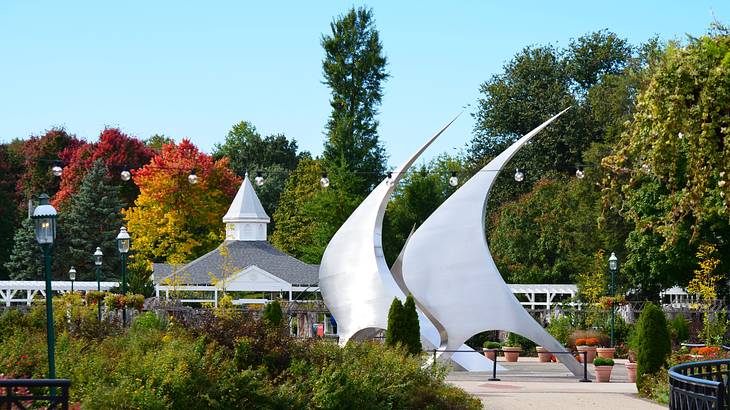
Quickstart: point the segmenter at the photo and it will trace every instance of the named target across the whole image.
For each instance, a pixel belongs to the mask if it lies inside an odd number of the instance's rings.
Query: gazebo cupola
[[[267,226],[270,221],[270,219],[263,208],[248,177],[247,173],[228,211],[222,219],[226,226],[226,241],[267,241]]]

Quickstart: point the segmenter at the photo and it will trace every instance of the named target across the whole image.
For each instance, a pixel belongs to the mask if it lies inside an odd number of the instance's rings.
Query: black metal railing
[[[482,354],[485,352],[494,352],[494,356],[492,370],[492,377],[487,380],[490,381],[500,381],[500,379],[496,377],[497,363],[499,357],[497,353],[502,353],[505,351],[501,349],[483,349],[479,350],[456,350],[434,349],[432,351],[433,355],[432,359],[434,364],[436,362],[437,352],[464,353],[471,353]],[[587,368],[588,362],[587,357],[588,351],[576,351],[572,352],[568,351],[560,351],[556,352],[542,351],[542,353],[548,353],[553,355],[560,354],[565,354],[574,355],[578,354],[583,356],[582,362],[583,364],[583,377],[577,381],[582,382],[592,382],[588,377],[588,372]]]
[[[64,379],[4,379],[0,381],[0,409],[5,410],[15,409],[22,410],[36,408],[40,405],[47,409],[58,409],[67,410],[69,407],[69,394],[70,380]]]
[[[730,359],[683,363],[669,368],[669,409],[686,410],[692,409],[703,410],[723,410],[728,409],[728,398],[730,394],[728,379],[730,375]]]

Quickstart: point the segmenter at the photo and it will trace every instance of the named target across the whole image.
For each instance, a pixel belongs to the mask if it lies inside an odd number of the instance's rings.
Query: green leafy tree
[[[388,346],[394,347],[403,341],[403,329],[402,325],[404,316],[404,308],[402,303],[398,298],[394,298],[389,310],[388,317],[388,326],[386,330],[385,343]]]
[[[59,236],[65,246],[61,251],[65,264],[75,267],[78,272],[77,276],[78,280],[95,280],[95,268],[93,254],[97,247],[101,247],[104,254],[101,274],[105,277],[116,277],[120,269],[120,260],[116,242],[116,237],[123,222],[121,211],[123,204],[119,197],[119,189],[113,182],[103,161],[99,159],[92,163],[91,167],[83,178],[77,192],[69,200],[64,212],[60,213],[58,222],[60,234]]]
[[[375,27],[372,11],[364,8],[352,8],[347,14],[340,16],[330,24],[331,33],[322,37],[321,43],[325,53],[323,64],[324,82],[331,90],[330,104],[332,111],[326,127],[327,135],[323,155],[323,159],[327,169],[333,174],[335,168],[355,172],[358,180],[352,193],[363,196],[367,194],[370,188],[382,179],[385,169],[385,151],[378,138],[376,114],[382,99],[382,83],[388,76],[386,69],[387,60],[383,53],[378,31]]]
[[[9,152],[7,145],[3,144],[0,147],[0,213],[3,217],[3,222],[0,226],[0,280],[9,278],[9,273],[4,265],[9,259],[13,245],[13,240],[16,230],[20,223],[20,218],[22,210],[18,203],[22,202],[16,193],[15,187],[18,178],[22,173],[19,159],[14,156],[12,152]]]
[[[280,250],[301,259],[304,254],[306,247],[312,243],[312,235],[317,221],[316,216],[302,211],[307,204],[311,202],[320,189],[319,181],[323,170],[319,160],[309,159],[303,159],[289,177],[280,198],[279,204],[273,216],[276,227],[271,238],[272,244]]]
[[[636,326],[636,332],[634,342],[637,352],[637,386],[640,390],[644,381],[644,376],[658,372],[666,363],[667,358],[671,351],[671,341],[665,315],[661,309],[651,302],[647,302],[644,306]]]
[[[412,229],[421,225],[446,198],[458,188],[450,186],[448,181],[451,176],[451,171],[456,172],[461,184],[465,182],[462,159],[442,155],[425,165],[421,166],[405,175],[398,185],[387,207],[383,224],[383,247],[387,262],[392,265],[401,250]]]
[[[212,157],[217,160],[227,156],[231,168],[240,176],[244,176],[246,172],[253,176],[260,171],[265,178],[265,184],[257,188],[257,193],[267,214],[271,215],[275,212],[289,173],[295,169],[300,159],[309,156],[308,152],[298,153],[297,140],[290,140],[283,134],[270,135],[263,138],[257,131],[254,125],[249,122],[242,121],[233,126],[227,135],[223,144],[216,144]],[[275,227],[275,222],[268,227],[271,233]]]
[[[635,226],[626,243],[629,256],[623,268],[629,276],[644,277],[642,283],[653,298],[662,287],[687,284],[698,261],[694,255],[701,242],[715,245],[720,254],[730,254],[730,242],[724,239],[730,234],[730,183],[730,153],[727,142],[729,131],[727,113],[720,109],[730,103],[727,56],[730,52],[730,36],[727,29],[717,28],[708,35],[692,39],[685,45],[671,44],[657,60],[646,89],[641,92],[632,120],[622,134],[614,152],[603,160],[603,164],[611,173],[604,182],[606,207],[618,205],[623,216]],[[719,270],[728,271],[728,260],[723,260]],[[724,283],[721,291],[728,292]]]

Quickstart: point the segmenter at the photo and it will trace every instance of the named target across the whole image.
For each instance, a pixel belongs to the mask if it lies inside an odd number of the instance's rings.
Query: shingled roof
[[[251,266],[255,266],[293,285],[316,285],[318,281],[318,265],[307,264],[276,249],[266,241],[224,241],[218,248],[195,260],[174,270],[173,266],[168,264],[154,264],[154,284],[161,284],[168,278],[174,279],[177,274],[181,282],[187,285],[210,285],[212,281],[211,274],[216,279],[221,279],[221,274],[226,264],[237,273]],[[227,259],[220,253],[223,247],[227,248],[228,255]]]

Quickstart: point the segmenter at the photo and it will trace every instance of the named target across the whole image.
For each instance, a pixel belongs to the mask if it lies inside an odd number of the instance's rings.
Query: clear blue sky
[[[637,44],[657,34],[662,39],[680,39],[705,33],[714,17],[730,24],[730,1],[574,1],[566,2],[474,1],[374,1],[370,2],[302,1],[282,2],[76,1],[3,0],[0,9],[0,142],[39,133],[53,126],[61,126],[87,140],[95,140],[104,125],[115,126],[144,139],[157,132],[178,139],[186,136],[208,153],[237,121],[249,120],[264,134],[283,132],[315,155],[321,153],[324,127],[329,113],[328,90],[322,83],[320,36],[329,30],[329,22],[354,4],[372,6],[389,64],[390,79],[383,85],[385,94],[380,115],[380,135],[390,155],[390,164],[397,164],[468,102],[474,106],[480,84],[498,71],[511,56],[527,45],[551,43],[563,46],[584,33],[606,28]],[[427,157],[461,148],[470,138],[474,119],[464,114],[428,153]]]

